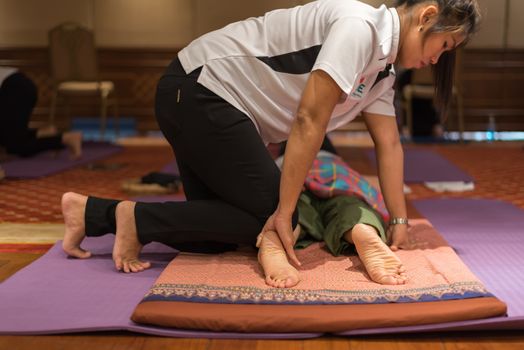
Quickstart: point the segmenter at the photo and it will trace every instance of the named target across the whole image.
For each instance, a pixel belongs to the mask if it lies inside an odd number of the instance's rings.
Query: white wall
[[[509,9],[508,36],[508,47],[513,48],[523,48],[524,46],[524,0],[510,0]]]
[[[91,28],[93,16],[92,9],[92,0],[10,0],[0,0],[0,46],[4,47],[37,46],[47,45],[47,33],[52,27],[64,21],[74,21]]]
[[[180,47],[192,40],[194,31],[193,18],[195,18],[194,5],[195,0],[91,0],[94,4],[93,20],[95,36],[99,47]]]
[[[469,44],[469,47],[486,48],[504,48],[503,37],[504,36],[505,4],[506,0],[478,0],[481,6],[483,18],[481,24],[481,29]]]
[[[59,23],[68,20],[76,21],[94,30],[99,47],[146,47],[173,48],[182,46],[198,35],[220,27],[230,22],[252,16],[256,16],[275,8],[290,7],[309,2],[308,0],[0,0],[0,47],[46,46],[48,30]],[[485,14],[482,29],[470,44],[471,47],[484,48],[503,48],[505,8],[506,0],[479,0]],[[508,25],[508,46],[515,48],[524,48],[524,0],[508,0],[510,4],[510,13]],[[385,1],[379,0],[365,0],[372,5],[378,6]],[[395,0],[385,0],[386,4],[391,7]]]

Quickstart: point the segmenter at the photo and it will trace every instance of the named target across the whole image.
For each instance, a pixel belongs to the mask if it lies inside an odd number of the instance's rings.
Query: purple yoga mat
[[[508,305],[508,316],[468,321],[410,327],[355,330],[339,334],[344,335],[420,332],[460,330],[499,330],[524,329],[524,273],[522,267],[524,263],[524,211],[506,202],[494,200],[470,199],[429,199],[413,201],[416,209],[427,218],[444,237],[464,262],[484,284],[488,290]]]
[[[59,243],[37,261],[18,272],[0,285],[0,334],[48,334],[99,331],[125,330],[155,335],[178,337],[286,339],[318,337],[322,334],[295,333],[277,334],[220,333],[216,332],[181,330],[144,326],[134,323],[130,319],[132,312],[165,267],[176,255],[176,251],[160,244],[149,244],[144,249],[144,259],[153,262],[153,268],[137,274],[116,273],[111,256],[114,235],[107,235],[99,238],[87,238],[82,246],[93,253],[92,258],[84,260],[67,258]]]
[[[320,336],[320,333],[268,334],[222,333],[180,330],[137,325],[129,320],[133,310],[163,269],[176,253],[168,248],[159,244],[145,246],[144,257],[153,263],[153,268],[139,274],[131,275],[115,272],[111,258],[112,236],[86,239],[84,246],[96,255],[87,260],[67,259],[58,243],[48,253],[1,284],[0,293],[0,334],[45,334],[110,330],[126,330],[156,335],[181,337],[232,338],[308,338]],[[489,200],[416,200],[416,208],[430,220],[449,242],[469,267],[497,297],[508,304],[508,317],[500,317],[478,320],[419,326],[355,330],[338,334],[347,335],[469,330],[524,329],[524,276],[520,268],[524,263],[522,252],[524,248],[524,211],[504,202]]]
[[[108,143],[100,142],[84,142],[82,152],[82,157],[76,160],[70,160],[68,150],[61,150],[57,157],[54,152],[49,151],[40,153],[30,158],[18,158],[1,164],[8,178],[35,178],[47,176],[56,173],[81,165],[82,165],[108,157],[121,151],[122,147]]]
[[[167,164],[162,168],[161,172],[173,175],[178,175],[180,174],[179,171],[176,161],[174,161]]]
[[[404,149],[404,182],[409,183],[456,181],[472,182],[473,178],[465,172],[439,154],[430,150],[412,149]],[[376,165],[376,155],[374,150],[368,150],[367,154],[372,163]]]

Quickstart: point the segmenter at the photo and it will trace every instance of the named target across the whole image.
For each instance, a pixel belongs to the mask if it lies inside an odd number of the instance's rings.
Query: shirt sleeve
[[[346,95],[349,95],[360,76],[367,66],[372,55],[373,39],[373,34],[371,26],[364,19],[350,17],[338,19],[331,24],[318,56],[313,67],[313,71],[319,69],[325,71],[337,84]]]
[[[394,96],[395,92],[392,86],[386,90],[377,98],[371,102],[364,108],[363,107],[363,112],[382,115],[391,116],[396,116],[394,105]]]

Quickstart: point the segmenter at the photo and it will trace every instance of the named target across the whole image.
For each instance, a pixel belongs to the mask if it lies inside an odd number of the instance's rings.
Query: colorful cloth
[[[386,209],[383,198],[382,193],[374,187],[357,172],[349,167],[342,159],[336,155],[326,152],[320,152],[314,161],[313,165],[306,178],[305,183],[305,188],[320,198],[329,198],[341,195],[351,195],[356,196],[364,200],[374,209],[379,212],[385,222],[389,222],[389,215]]]

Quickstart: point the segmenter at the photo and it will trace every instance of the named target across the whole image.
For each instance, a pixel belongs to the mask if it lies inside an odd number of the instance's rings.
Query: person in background
[[[3,147],[7,153],[23,157],[29,157],[46,150],[59,150],[65,147],[69,149],[73,159],[80,157],[82,153],[82,134],[79,132],[68,132],[60,133],[52,126],[36,129],[29,128],[29,121],[34,107],[37,101],[37,88],[33,81],[23,73],[14,68],[6,67],[0,67],[0,147]]]

